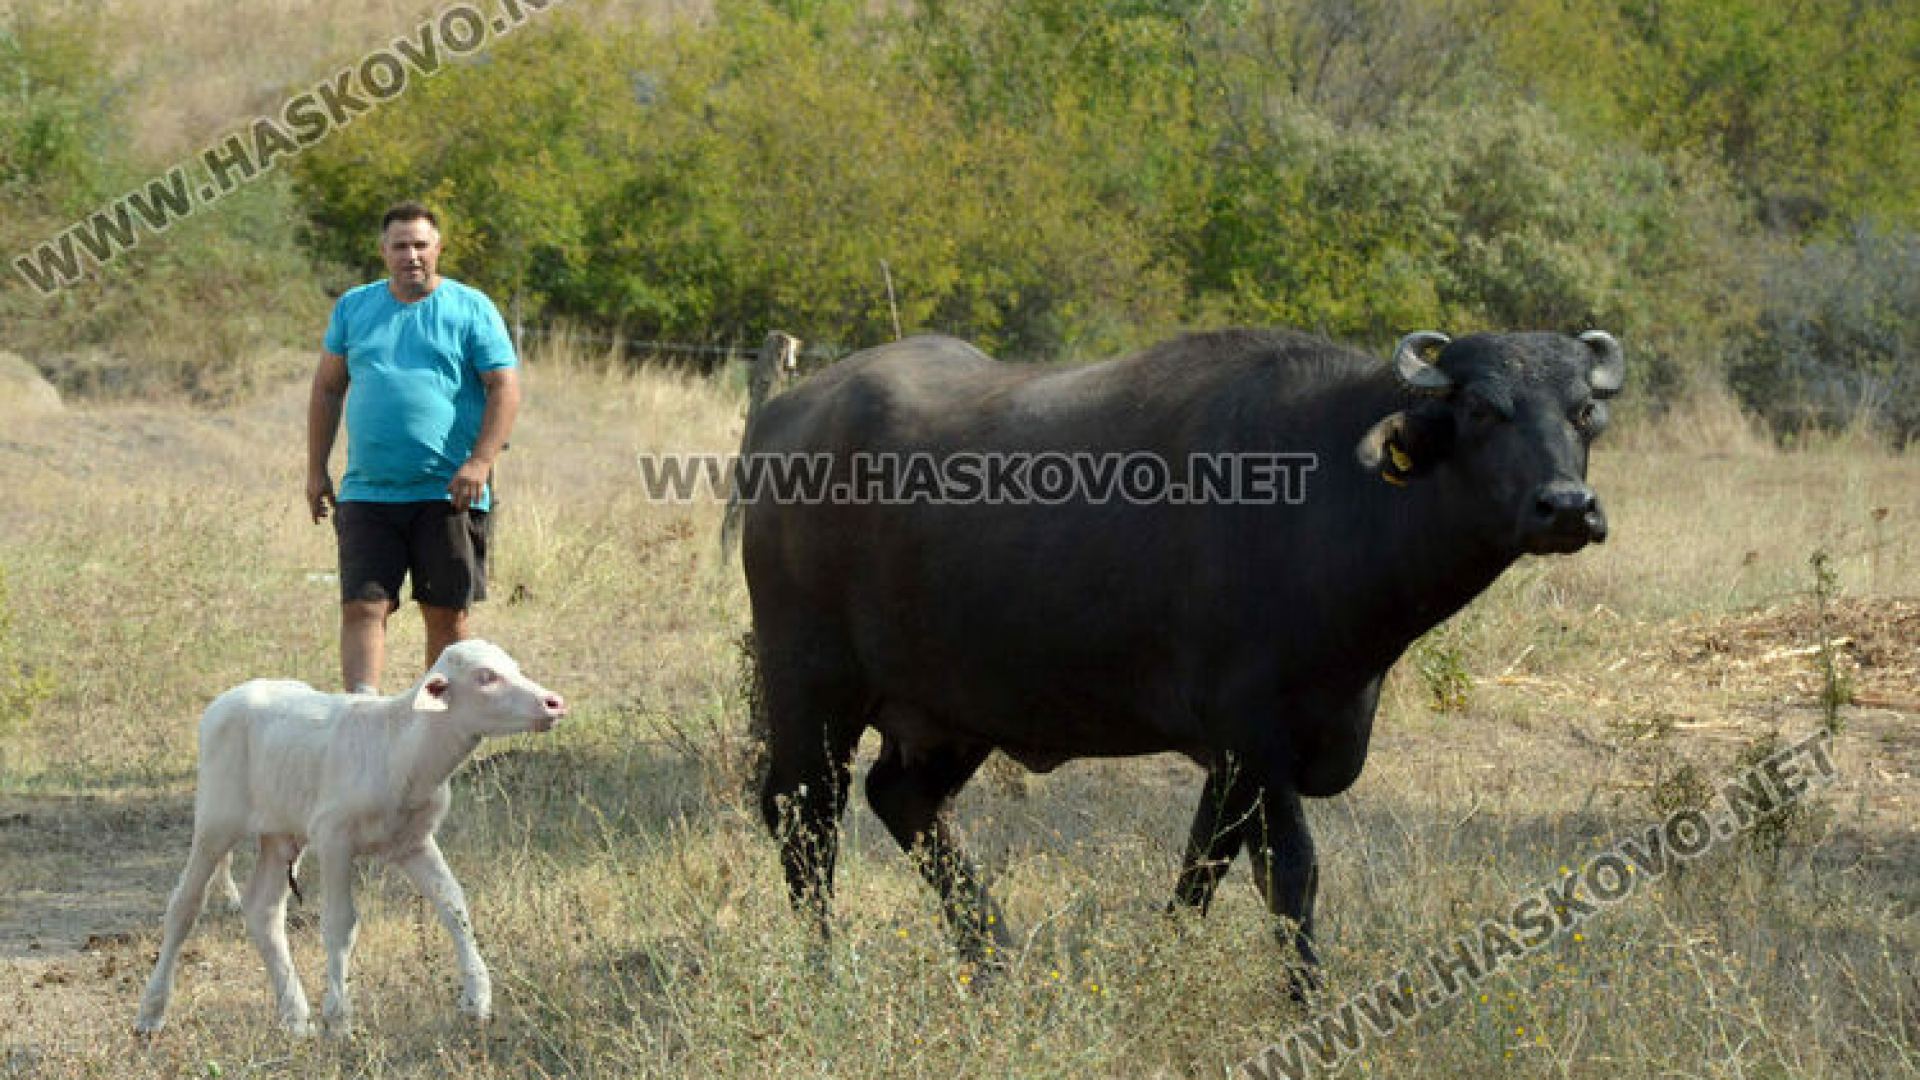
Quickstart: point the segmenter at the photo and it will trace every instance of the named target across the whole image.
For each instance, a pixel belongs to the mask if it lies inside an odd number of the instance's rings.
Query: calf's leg
[[[316,837],[314,846],[321,860],[323,908],[321,922],[322,936],[327,959],[327,985],[322,1005],[322,1021],[331,1034],[341,1035],[351,1031],[352,1009],[348,985],[351,953],[357,932],[357,913],[352,899],[353,866],[350,846],[341,838],[328,838],[325,842]]]
[[[224,830],[214,830],[197,825],[186,865],[169,902],[164,920],[162,940],[155,969],[145,991],[135,1025],[136,1033],[147,1034],[158,1032],[164,1024],[164,1013],[172,991],[179,952],[204,906],[209,883],[214,871],[239,837]]]
[[[235,882],[231,872],[232,850],[219,859],[213,877],[213,884],[210,892],[217,889],[221,898],[229,911],[240,911],[243,906],[243,897]]]
[[[293,968],[285,928],[285,906],[290,887],[291,868],[299,853],[299,843],[287,837],[262,837],[258,856],[241,905],[249,934],[265,962],[280,1023],[291,1034],[304,1037],[312,1033],[309,1005]]]
[[[490,976],[478,949],[463,891],[447,865],[435,839],[429,834],[417,850],[401,860],[400,864],[417,889],[429,900],[454,944],[457,965],[462,978],[461,1013],[483,1022],[491,1017],[491,987]]]

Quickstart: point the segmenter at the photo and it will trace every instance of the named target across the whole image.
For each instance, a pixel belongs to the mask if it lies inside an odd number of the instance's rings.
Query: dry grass
[[[496,592],[476,621],[580,708],[553,737],[514,740],[461,773],[445,841],[497,975],[500,1019],[478,1032],[454,1019],[452,969],[441,932],[398,875],[370,871],[356,980],[364,1030],[356,1040],[293,1043],[273,1031],[262,970],[234,916],[210,914],[194,937],[167,1034],[143,1044],[127,1034],[189,821],[194,715],[218,689],[257,674],[334,681],[331,535],[300,510],[298,450],[304,388],[296,383],[220,413],[162,405],[81,406],[54,420],[10,422],[0,444],[0,555],[14,631],[0,652],[48,679],[47,696],[0,734],[0,1077],[173,1076],[1222,1076],[1298,1022],[1242,867],[1204,924],[1161,918],[1198,772],[1173,759],[1077,764],[1018,785],[975,783],[956,809],[1024,941],[1013,974],[986,995],[966,990],[929,895],[857,798],[841,880],[840,931],[822,974],[785,906],[773,851],[740,796],[735,639],[747,622],[738,572],[715,559],[716,507],[651,505],[634,488],[638,452],[728,449],[737,441],[741,394],[690,375],[640,374],[569,352],[532,361],[528,405],[503,468]],[[1841,441],[1781,453],[1729,426],[1629,430],[1600,450],[1594,476],[1615,520],[1610,544],[1570,559],[1525,561],[1444,631],[1469,688],[1465,710],[1437,714],[1409,664],[1394,673],[1367,774],[1349,795],[1314,804],[1328,973],[1339,994],[1363,987],[1508,908],[1531,887],[1654,817],[1654,781],[1682,761],[1717,779],[1757,737],[1812,730],[1808,555],[1826,548],[1842,574],[1833,627],[1864,703],[1842,710],[1841,781],[1779,857],[1720,855],[1630,902],[1359,1058],[1348,1076],[1887,1076],[1920,1073],[1920,989],[1913,972],[1920,887],[1912,798],[1920,758],[1913,656],[1920,460]],[[419,670],[417,619],[398,616],[388,686]],[[294,952],[311,990],[321,973],[310,911],[294,930]]]
[[[131,148],[141,157],[159,163],[191,157],[257,116],[278,116],[289,94],[305,90],[400,37],[414,38],[418,29],[455,5],[455,0],[343,0],[327,5],[323,19],[303,0],[261,0],[240,6],[215,0],[87,0],[96,16],[103,54],[119,58],[113,70],[129,108]],[[589,17],[607,25],[627,25],[638,21],[661,27],[674,20],[705,20],[713,11],[708,0],[555,0],[554,8],[590,9]],[[59,7],[44,0],[15,0],[13,5],[24,11]],[[507,9],[490,1],[472,4],[489,18]],[[535,11],[534,5],[521,3],[516,10]]]

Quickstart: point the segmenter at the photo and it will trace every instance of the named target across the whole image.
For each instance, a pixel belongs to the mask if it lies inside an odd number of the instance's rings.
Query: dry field
[[[840,879],[839,934],[820,970],[786,907],[774,853],[743,796],[746,740],[736,641],[747,623],[739,573],[715,558],[717,507],[648,504],[636,487],[638,453],[732,448],[743,402],[738,386],[557,355],[533,358],[528,405],[504,467],[494,595],[476,623],[577,708],[556,733],[491,746],[459,776],[444,842],[496,974],[498,1019],[481,1029],[460,1022],[445,936],[399,874],[366,870],[356,985],[362,1030],[352,1039],[289,1040],[273,1028],[264,973],[234,914],[212,911],[192,938],[166,1033],[138,1042],[129,1029],[188,835],[196,713],[218,690],[257,674],[335,681],[331,532],[305,520],[299,491],[304,386],[293,383],[225,412],[129,402],[0,422],[0,1077],[812,1076],[1225,1077],[1307,1015],[1281,997],[1278,958],[1242,865],[1205,922],[1162,918],[1199,773],[1171,758],[1071,765],[1043,778],[995,765],[959,798],[955,812],[1023,941],[1009,977],[977,994],[945,946],[934,901],[856,797]],[[1789,743],[1821,725],[1821,638],[1853,703],[1839,709],[1838,782],[1774,832],[1689,865],[1355,1057],[1341,1075],[1360,1077],[1884,1077],[1920,1075],[1920,786],[1920,460],[1838,437],[1786,453],[1766,446],[1726,409],[1704,406],[1658,424],[1630,425],[1601,443],[1594,474],[1614,521],[1610,543],[1568,559],[1526,561],[1395,670],[1367,772],[1350,794],[1309,807],[1323,857],[1322,928],[1332,998],[1358,991],[1493,918],[1565,867],[1654,822],[1695,784],[1717,784],[1770,735]],[[314,907],[297,908],[293,952],[316,1001],[322,971]],[[409,683],[420,667],[418,620],[401,613],[385,685]],[[1813,597],[1813,552],[1830,553],[1837,595],[1823,607]]]
[[[120,81],[131,124],[127,133],[132,150],[155,163],[194,157],[214,141],[262,115],[278,116],[292,87],[303,89],[402,36],[411,37],[462,0],[334,0],[320,16],[307,0],[255,0],[242,6],[217,0],[85,0],[104,53],[115,58],[111,74]],[[641,24],[657,27],[710,18],[712,0],[549,0],[549,5],[522,4],[513,11],[570,10],[607,25]],[[48,0],[0,0],[0,15],[13,8],[29,14],[62,8]],[[509,9],[478,3],[471,6],[491,14]]]

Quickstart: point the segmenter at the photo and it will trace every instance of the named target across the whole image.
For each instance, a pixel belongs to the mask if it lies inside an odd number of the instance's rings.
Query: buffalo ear
[[[1433,415],[1423,409],[1393,413],[1373,425],[1356,446],[1356,458],[1363,468],[1390,483],[1400,485],[1429,471],[1441,461],[1452,448],[1450,418],[1444,413]]]

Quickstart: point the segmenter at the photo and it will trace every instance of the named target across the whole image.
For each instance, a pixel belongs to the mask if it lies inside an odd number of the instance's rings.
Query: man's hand
[[[318,474],[309,476],[306,487],[306,496],[312,520],[317,523],[328,516],[329,508],[337,504],[335,493],[330,476],[323,472]]]
[[[491,463],[470,459],[454,474],[447,487],[454,508],[463,512],[478,503],[481,499],[492,470]]]

